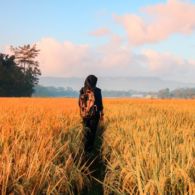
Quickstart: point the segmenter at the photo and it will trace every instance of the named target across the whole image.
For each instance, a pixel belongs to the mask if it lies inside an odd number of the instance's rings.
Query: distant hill
[[[108,77],[100,77],[98,80],[98,86],[104,90],[123,90],[150,91],[157,91],[164,88],[168,88],[171,90],[178,88],[194,87],[195,85],[195,84],[191,83],[185,83],[174,81],[164,80],[157,77],[112,77],[114,78]],[[39,84],[43,86],[63,87],[65,88],[70,87],[75,90],[79,90],[83,85],[84,81],[84,78],[70,77],[71,78],[55,77],[41,77],[40,80]]]

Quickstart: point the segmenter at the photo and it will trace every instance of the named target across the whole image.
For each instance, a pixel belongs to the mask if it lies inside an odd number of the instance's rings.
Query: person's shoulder
[[[95,93],[97,96],[101,96],[101,89],[97,87],[95,89]]]
[[[97,92],[101,92],[101,89],[97,87],[95,89]]]

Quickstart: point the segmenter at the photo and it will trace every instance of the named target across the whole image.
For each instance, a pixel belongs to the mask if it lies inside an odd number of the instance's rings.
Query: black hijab
[[[98,78],[94,75],[90,75],[86,77],[88,78],[85,79],[84,85],[84,89],[89,89],[93,90],[96,86]]]

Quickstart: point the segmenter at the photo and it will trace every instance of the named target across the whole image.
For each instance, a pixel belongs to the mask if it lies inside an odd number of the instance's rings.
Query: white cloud
[[[145,15],[143,17],[133,14],[128,14],[121,16],[115,16],[116,21],[122,25],[127,32],[128,38],[130,44],[139,45],[156,42],[163,40],[175,33],[188,34],[193,33],[195,29],[195,4],[189,1],[173,0],[168,0],[167,2],[145,7],[141,9],[141,13]]]
[[[86,44],[82,45],[74,44],[68,41],[61,43],[51,38],[45,38],[38,42],[38,46],[41,51],[39,58],[40,63],[40,67],[44,75],[63,76],[84,76],[91,73],[96,74],[102,76],[135,76],[139,75],[144,76],[156,76],[168,78],[178,79],[186,75],[186,78],[191,72],[195,72],[195,64],[193,60],[189,60],[183,59],[170,53],[160,53],[149,49],[144,51],[137,54],[128,46],[124,45],[123,40],[119,37],[113,36],[109,42],[99,47],[93,48]]]
[[[111,31],[107,28],[98,28],[100,29],[96,29],[95,31],[90,32],[90,35],[98,37],[106,36],[111,34]]]
[[[37,45],[40,50],[39,60],[43,75],[52,75],[67,76],[71,76],[75,74],[78,75],[84,70],[82,69],[86,69],[85,64],[86,59],[88,56],[89,50],[89,46],[87,45],[81,45],[73,44],[73,43],[69,41],[65,41],[64,43],[61,43],[52,38],[43,38],[43,39],[37,42]]]
[[[40,50],[40,54],[38,59],[40,63],[40,67],[43,75],[64,76],[64,77],[71,76],[84,76],[88,74],[96,74],[102,76],[114,76],[129,75],[136,74],[143,71],[139,69],[141,65],[138,63],[139,59],[138,55],[133,54],[132,50],[124,45],[120,37],[114,35],[109,42],[105,44],[98,47],[93,48],[86,44],[82,45],[75,44],[71,42],[67,41],[61,43],[52,38],[44,38],[37,42],[37,45]]]
[[[148,68],[151,74],[155,74],[155,75],[171,79],[171,78],[179,80],[179,78],[186,79],[193,79],[193,76],[191,75],[195,74],[195,62],[194,60],[190,60],[184,59],[180,57],[174,55],[170,53],[161,53],[151,50],[146,50],[142,52],[145,57],[145,62],[148,66]],[[187,78],[190,77],[192,78]]]

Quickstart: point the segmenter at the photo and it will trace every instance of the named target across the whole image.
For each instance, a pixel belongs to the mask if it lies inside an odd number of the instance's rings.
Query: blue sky
[[[3,53],[5,47],[12,45],[21,45],[29,43],[38,43],[41,47],[45,48],[43,45],[48,43],[56,46],[56,48],[63,47],[64,51],[62,55],[62,59],[56,67],[55,75],[51,75],[53,71],[48,71],[52,65],[43,64],[43,75],[60,76],[82,76],[89,73],[87,69],[91,71],[98,69],[98,61],[102,67],[105,67],[104,74],[97,70],[97,74],[105,76],[110,74],[116,76],[131,75],[140,76],[158,76],[167,79],[172,78],[178,80],[194,81],[192,73],[195,69],[194,67],[195,59],[194,55],[195,43],[195,21],[187,18],[180,25],[177,20],[178,15],[182,18],[189,12],[189,18],[194,16],[195,10],[195,0],[186,1],[176,0],[163,1],[151,0],[144,0],[140,1],[126,0],[122,1],[112,0],[103,1],[87,0],[78,1],[72,0],[41,0],[27,1],[23,0],[7,1],[0,0],[0,23],[1,29],[0,48]],[[162,35],[159,30],[158,21],[154,24],[148,25],[146,19],[151,13],[154,14],[153,19],[159,14],[150,10],[146,13],[143,9],[147,9],[148,7],[156,10],[160,9],[160,13],[159,22],[169,26],[167,27],[162,25],[162,31],[166,31],[166,27],[171,29]],[[69,56],[74,49],[78,51],[78,59],[64,64],[67,49]],[[173,12],[177,15],[170,15],[176,19],[172,21],[172,28],[164,15],[166,8],[170,14]],[[170,71],[172,67],[171,63],[178,63],[178,67],[174,73],[166,76],[166,72]],[[168,65],[165,69],[162,64],[153,65],[158,60],[164,60]],[[92,33],[96,31],[104,31],[101,29],[107,29],[108,33],[100,33],[101,35],[93,36]],[[185,70],[185,76],[182,78],[181,72],[184,67],[184,62],[187,62],[188,66]],[[76,70],[80,61],[85,71],[80,70],[81,75]],[[119,55],[114,62],[108,61],[108,57]],[[124,68],[127,66],[128,74],[124,71],[115,71],[116,68]],[[155,34],[151,29],[155,29],[158,28],[159,37],[155,38]],[[142,31],[142,27],[148,31],[146,38]],[[148,64],[148,69],[141,69],[144,63]],[[95,64],[92,68],[85,64],[86,60],[89,64]],[[181,27],[189,21],[189,25],[184,29]],[[75,70],[68,71],[70,66],[75,66]],[[135,16],[135,25],[131,26],[134,21],[131,16]],[[39,63],[45,62],[42,55]],[[133,55],[132,59],[127,59],[127,55]],[[118,48],[110,50],[113,45]],[[130,28],[139,28],[135,31]],[[183,13],[181,8],[183,5],[184,8]],[[70,43],[64,45],[64,41]],[[141,63],[135,64],[142,59]],[[128,63],[132,63],[129,68]],[[140,35],[137,38],[136,34]]]
[[[54,37],[59,40],[63,41],[65,39],[80,43],[92,41],[90,36],[87,34],[99,26],[114,26],[112,19],[112,13],[122,14],[130,12],[128,11],[135,12],[141,7],[152,3],[156,3],[160,2],[155,0],[133,1],[123,1],[123,3],[120,3],[117,1],[110,0],[106,1],[101,0],[97,1],[93,0],[84,0],[80,1],[72,0],[40,0],[34,0],[28,1],[24,0],[8,1],[0,0],[1,5],[0,10],[0,17],[3,19],[0,21],[0,25],[4,27],[1,31],[0,45],[11,43],[12,44],[16,43],[16,44],[36,41],[36,40],[46,36],[50,36]]]

